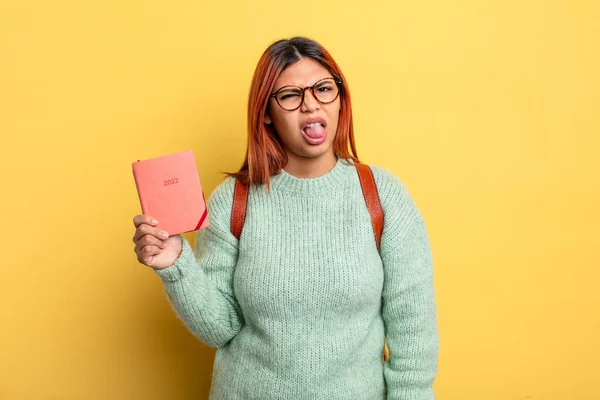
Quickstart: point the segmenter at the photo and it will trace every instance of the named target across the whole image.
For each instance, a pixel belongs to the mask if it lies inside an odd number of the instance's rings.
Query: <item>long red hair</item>
[[[289,39],[279,40],[270,45],[265,51],[259,61],[255,70],[249,95],[247,121],[247,150],[244,162],[240,170],[236,173],[228,173],[247,185],[254,184],[265,184],[269,187],[270,177],[280,172],[287,163],[287,155],[272,124],[264,124],[268,102],[276,81],[283,70],[292,64],[304,58],[310,58],[318,62],[334,76],[342,81],[340,92],[341,105],[337,131],[333,144],[334,151],[337,156],[355,162],[359,162],[355,145],[350,95],[347,83],[341,70],[330,54],[318,43],[313,40],[302,37],[296,37]]]

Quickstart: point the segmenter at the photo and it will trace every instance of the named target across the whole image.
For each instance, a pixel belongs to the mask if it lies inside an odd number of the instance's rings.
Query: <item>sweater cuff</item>
[[[164,282],[173,282],[181,279],[192,270],[196,263],[196,258],[190,245],[186,239],[181,235],[182,245],[182,250],[179,256],[173,264],[167,268],[155,270],[155,272]]]

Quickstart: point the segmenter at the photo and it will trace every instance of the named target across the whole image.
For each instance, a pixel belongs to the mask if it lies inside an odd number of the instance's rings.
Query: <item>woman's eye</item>
[[[283,100],[285,100],[291,98],[297,97],[300,95],[296,93],[286,93],[281,95],[280,94],[280,99]]]
[[[324,87],[319,87],[317,90],[317,91],[322,92],[324,92],[332,90],[332,88],[328,86],[322,86]]]

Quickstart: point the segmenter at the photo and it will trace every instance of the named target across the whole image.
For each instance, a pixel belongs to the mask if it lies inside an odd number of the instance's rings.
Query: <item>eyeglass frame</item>
[[[280,88],[269,96],[275,98],[276,102],[280,108],[286,111],[294,111],[301,107],[304,102],[305,98],[305,90],[310,89],[313,96],[319,104],[329,104],[334,102],[340,95],[342,91],[343,86],[342,85],[343,81],[341,79],[334,77],[327,77],[321,79],[316,82],[311,86],[307,86],[303,88],[299,86],[291,85],[287,85]],[[300,89],[302,93],[302,97],[300,103],[296,108],[292,109],[287,109],[282,106],[279,102],[277,95],[281,90],[288,88],[295,88],[293,87]],[[333,100],[327,102],[323,102],[319,100],[314,91],[315,86],[326,80],[333,80],[338,87],[338,92],[336,96]]]

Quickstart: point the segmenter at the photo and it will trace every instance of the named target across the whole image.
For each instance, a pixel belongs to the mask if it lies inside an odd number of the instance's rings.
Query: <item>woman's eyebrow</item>
[[[306,86],[304,86],[304,88],[313,86],[318,82],[323,80],[329,78],[333,79],[333,76],[325,76],[327,77],[323,77],[316,80],[310,85]],[[277,89],[273,91],[276,92],[281,89],[290,86],[303,88],[301,87],[303,86],[291,84],[284,84],[286,85],[282,85]]]

